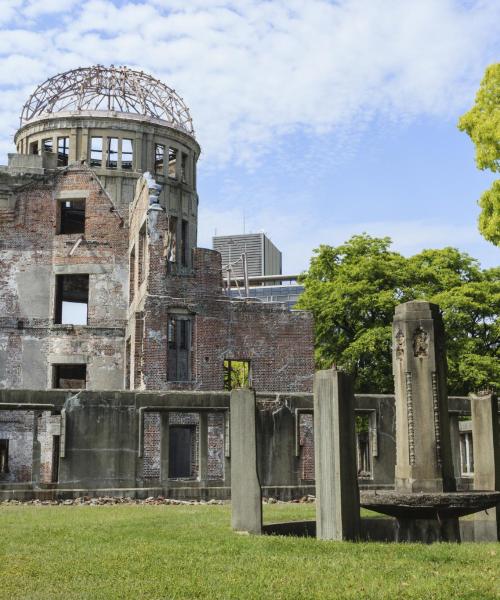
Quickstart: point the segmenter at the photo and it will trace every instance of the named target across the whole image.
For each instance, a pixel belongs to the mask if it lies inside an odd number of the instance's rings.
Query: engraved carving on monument
[[[429,336],[427,332],[421,327],[417,327],[414,333],[413,338],[413,351],[415,357],[428,357],[429,349]]]
[[[399,328],[395,336],[395,345],[396,359],[401,360],[403,359],[404,353],[404,348],[405,338],[404,333],[400,330]]]
[[[408,427],[408,435],[409,457],[409,463],[411,466],[415,465],[415,451],[414,428],[413,403],[412,388],[412,376],[411,372],[406,372],[405,378],[406,388],[407,415]]]
[[[438,466],[442,466],[441,449],[441,441],[440,420],[438,394],[437,376],[436,372],[431,372],[433,408],[434,424],[435,435],[436,457]]]

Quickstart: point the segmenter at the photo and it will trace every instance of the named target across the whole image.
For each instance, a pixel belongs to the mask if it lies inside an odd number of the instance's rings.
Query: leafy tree
[[[296,307],[311,310],[315,318],[315,349],[317,366],[322,369],[335,365],[353,374],[356,379],[356,390],[363,392],[393,392],[391,353],[391,326],[396,304],[415,299],[425,299],[439,304],[442,309],[447,335],[450,393],[461,394],[484,387],[494,387],[500,380],[500,325],[498,319],[500,307],[500,269],[482,271],[476,260],[456,249],[426,250],[408,259],[390,249],[390,238],[375,238],[364,234],[355,236],[338,247],[323,245],[314,252],[309,271],[300,278],[306,287]]]
[[[475,106],[461,117],[458,124],[459,129],[466,132],[471,138],[475,145],[476,151],[476,165],[480,170],[489,169],[494,172],[500,172],[500,63],[488,66],[476,96]],[[483,193],[479,201],[481,212],[479,219],[479,228],[483,236],[496,245],[500,245],[500,180],[496,180],[491,188]]]

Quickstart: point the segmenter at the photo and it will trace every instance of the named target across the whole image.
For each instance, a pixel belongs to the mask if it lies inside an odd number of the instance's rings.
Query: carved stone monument
[[[412,301],[396,307],[393,325],[393,369],[395,381],[397,454],[395,478],[396,490],[412,492],[439,492],[456,491],[452,460],[447,400],[446,371],[446,358],[444,346],[444,329],[438,305],[423,301]]]

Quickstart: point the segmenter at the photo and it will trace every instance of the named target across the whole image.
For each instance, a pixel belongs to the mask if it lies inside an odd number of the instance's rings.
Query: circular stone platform
[[[452,492],[418,493],[391,491],[361,491],[360,496],[360,503],[362,507],[400,519],[445,519],[464,516],[485,510],[500,504],[500,491],[492,491]]]

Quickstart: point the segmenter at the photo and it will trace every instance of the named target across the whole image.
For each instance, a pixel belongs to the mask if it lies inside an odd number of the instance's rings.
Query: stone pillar
[[[231,467],[231,488],[232,526],[234,530],[258,534],[262,534],[262,503],[261,488],[257,470],[256,415],[256,404],[255,391],[248,389],[236,389],[231,392],[230,407]]]
[[[474,458],[474,490],[482,491],[491,490],[500,490],[500,449],[498,399],[493,393],[471,396],[472,435]],[[500,541],[500,507],[489,509],[476,515],[474,520],[475,540]]]
[[[444,328],[438,305],[423,301],[411,301],[396,307],[393,325],[393,370],[395,382],[396,412],[396,460],[395,483],[396,490],[414,492],[447,492],[456,490],[451,450],[446,378],[446,359],[444,341]]]
[[[355,540],[359,538],[360,528],[360,511],[356,461],[354,398],[352,380],[347,374],[333,370],[324,370],[316,373],[314,380],[314,425],[315,451],[317,538],[335,540]]]

